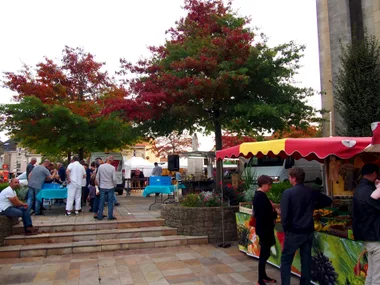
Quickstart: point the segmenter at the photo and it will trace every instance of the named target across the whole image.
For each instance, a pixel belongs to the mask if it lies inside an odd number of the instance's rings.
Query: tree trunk
[[[68,164],[70,164],[71,160],[71,152],[68,152],[67,155],[68,160]]]
[[[84,148],[83,147],[79,149],[79,154],[78,152],[79,160],[79,161],[83,160],[84,156]]]

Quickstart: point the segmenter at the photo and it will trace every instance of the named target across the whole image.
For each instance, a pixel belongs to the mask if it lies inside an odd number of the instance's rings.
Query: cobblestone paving
[[[258,263],[256,259],[247,256],[239,251],[235,242],[230,248],[225,249],[217,248],[212,245],[199,245],[169,248],[117,251],[113,252],[85,254],[73,254],[62,256],[50,256],[46,258],[27,258],[0,260],[0,284],[35,285],[71,285],[75,284],[86,285],[107,284],[111,285],[124,284],[156,285],[175,284],[199,285],[208,284],[256,284]],[[278,269],[268,264],[267,271],[269,276],[280,280]],[[292,284],[299,284],[298,278],[292,278]]]

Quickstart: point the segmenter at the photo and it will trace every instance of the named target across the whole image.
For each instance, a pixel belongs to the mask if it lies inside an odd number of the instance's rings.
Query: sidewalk
[[[193,285],[216,284],[256,284],[258,261],[238,251],[236,243],[227,249],[219,249],[212,245],[206,245],[168,248],[119,251],[104,253],[80,254],[60,256],[52,256],[45,258],[29,258],[0,260],[0,276],[1,284],[34,285],[86,285],[104,284],[113,285],[123,284],[150,285],[181,284]],[[277,268],[267,265],[267,274],[280,281],[279,271]],[[298,278],[293,278],[292,284],[299,284]]]
[[[18,285],[73,285],[90,285],[103,284],[116,285],[120,284],[153,285],[176,284],[198,285],[213,284],[256,284],[258,260],[248,256],[238,250],[236,241],[229,249],[217,248],[213,245],[197,245],[147,249],[117,251],[79,254],[70,254],[62,256],[55,256],[12,259],[0,259],[0,283]],[[153,211],[148,210],[149,205],[154,202],[154,197],[146,198],[141,197],[141,193],[136,193],[127,197],[117,196],[121,205],[115,208],[115,214],[118,219],[128,220],[160,218],[159,206],[155,206]],[[36,225],[50,222],[56,224],[71,222],[93,221],[92,214],[88,212],[88,205],[79,216],[64,217],[64,206],[53,206],[52,210],[46,212],[46,216],[32,216],[33,222]],[[267,264],[267,272],[269,276],[280,281],[280,274],[279,269]],[[299,284],[298,278],[293,278],[292,284]]]

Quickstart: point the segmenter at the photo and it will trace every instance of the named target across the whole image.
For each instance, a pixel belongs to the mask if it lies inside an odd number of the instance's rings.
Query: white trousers
[[[368,270],[365,284],[368,285],[376,285],[380,284],[380,242],[364,242],[366,249],[368,253]]]
[[[75,202],[75,210],[77,211],[81,209],[81,187],[76,187],[71,183],[67,185],[67,187],[68,191],[66,205],[66,211],[72,211],[74,200]]]

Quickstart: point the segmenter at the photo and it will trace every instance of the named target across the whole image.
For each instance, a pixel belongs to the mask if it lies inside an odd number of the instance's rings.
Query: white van
[[[305,183],[315,182],[317,178],[322,179],[322,164],[316,161],[309,161],[303,158],[296,160],[291,157],[284,159],[278,156],[274,157],[264,156],[260,158],[256,157],[252,157],[246,165],[246,169],[249,169],[251,173],[258,177],[261,175],[267,175],[271,177],[274,182],[278,182],[288,180],[288,169],[293,167],[297,167],[302,168],[305,172]]]
[[[115,168],[116,172],[117,184],[115,191],[116,192],[120,195],[122,195],[123,194],[124,186],[123,171],[122,173],[124,163],[123,161],[123,157],[121,153],[111,152],[95,152],[91,153],[90,163],[98,158],[101,158],[105,163],[107,157],[112,155],[114,159],[113,164]]]

